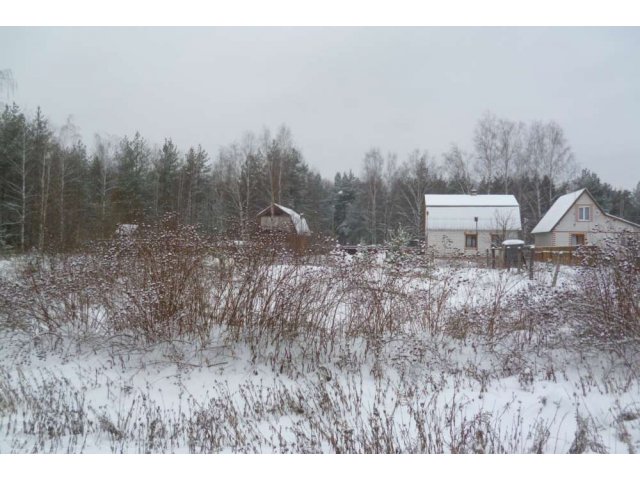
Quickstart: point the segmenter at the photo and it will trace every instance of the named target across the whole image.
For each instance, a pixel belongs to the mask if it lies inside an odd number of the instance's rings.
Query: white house
[[[445,255],[458,253],[473,254],[483,253],[493,245],[498,245],[504,240],[518,238],[521,228],[520,208],[518,202],[513,195],[472,195],[449,195],[429,194],[425,195],[425,240],[428,248],[433,249],[438,254]]]
[[[623,232],[631,232],[640,233],[640,225],[606,213],[593,198],[587,189],[582,189],[559,197],[532,231],[536,247],[565,246],[573,246],[585,244],[597,245],[602,243],[605,239],[617,236]]]

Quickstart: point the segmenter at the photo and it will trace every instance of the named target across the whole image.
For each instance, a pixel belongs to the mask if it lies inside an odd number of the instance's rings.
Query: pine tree
[[[0,248],[18,247],[23,252],[28,242],[26,235],[26,225],[29,206],[30,185],[29,180],[31,168],[31,164],[28,160],[27,153],[29,139],[25,116],[20,110],[15,103],[12,107],[6,106],[0,119],[0,171],[4,172],[0,178]]]
[[[151,173],[153,185],[153,213],[156,219],[161,217],[168,212],[175,212],[178,210],[179,188],[179,172],[181,168],[179,153],[177,148],[170,138],[165,140],[161,151],[153,163],[153,169]]]
[[[135,223],[144,219],[146,214],[151,210],[150,199],[151,189],[148,180],[150,157],[150,149],[138,131],[132,140],[126,137],[121,141],[116,157],[116,187],[113,194],[115,217],[119,223]]]
[[[185,160],[180,173],[180,182],[179,209],[183,212],[182,217],[185,222],[191,224],[204,221],[203,213],[205,200],[205,191],[207,180],[207,174],[209,169],[208,162],[208,155],[199,144],[196,150],[192,146],[185,156]]]

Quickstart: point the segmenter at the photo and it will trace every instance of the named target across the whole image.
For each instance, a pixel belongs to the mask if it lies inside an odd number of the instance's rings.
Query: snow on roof
[[[584,188],[580,190],[566,194],[558,198],[534,228],[531,233],[545,233],[549,232],[553,229],[575,202],[586,189]]]
[[[303,215],[299,214],[293,210],[276,203],[272,204],[285,213],[291,218],[295,228],[297,234],[302,235],[309,235],[311,232],[305,219]],[[257,214],[260,216],[271,208],[270,205]]]
[[[427,194],[425,198],[427,217],[427,229],[432,230],[490,230],[521,230],[521,224],[519,204],[513,195],[435,195]]]
[[[524,245],[525,242],[523,240],[515,239],[509,239],[502,242],[503,247],[504,246],[519,245]]]
[[[295,227],[298,234],[309,234],[310,230],[306,221],[304,217],[293,210],[278,204],[273,204],[278,207],[290,216],[293,222]]]
[[[518,207],[519,205],[516,199],[513,195],[461,195],[439,194],[428,194],[424,196],[427,207],[432,206],[443,206],[447,207],[460,206],[514,206]]]
[[[605,215],[617,221],[620,221],[628,224],[634,227],[639,228],[640,228],[640,224],[635,223],[621,217],[615,216],[606,212],[604,212]]]

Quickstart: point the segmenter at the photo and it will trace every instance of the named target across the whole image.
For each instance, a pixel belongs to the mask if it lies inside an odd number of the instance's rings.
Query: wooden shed
[[[293,210],[273,202],[272,204],[257,213],[258,229],[259,233],[265,235],[271,235],[274,242],[279,241],[284,241],[289,247],[298,252],[308,248],[311,232],[304,215]]]

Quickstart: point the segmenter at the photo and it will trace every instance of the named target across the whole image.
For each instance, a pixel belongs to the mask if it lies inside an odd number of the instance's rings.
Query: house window
[[[585,234],[571,234],[571,245],[574,246],[584,245],[585,243]]]
[[[578,209],[578,221],[591,221],[591,210],[590,206],[579,206]]]
[[[465,248],[477,249],[477,234],[465,234]]]

